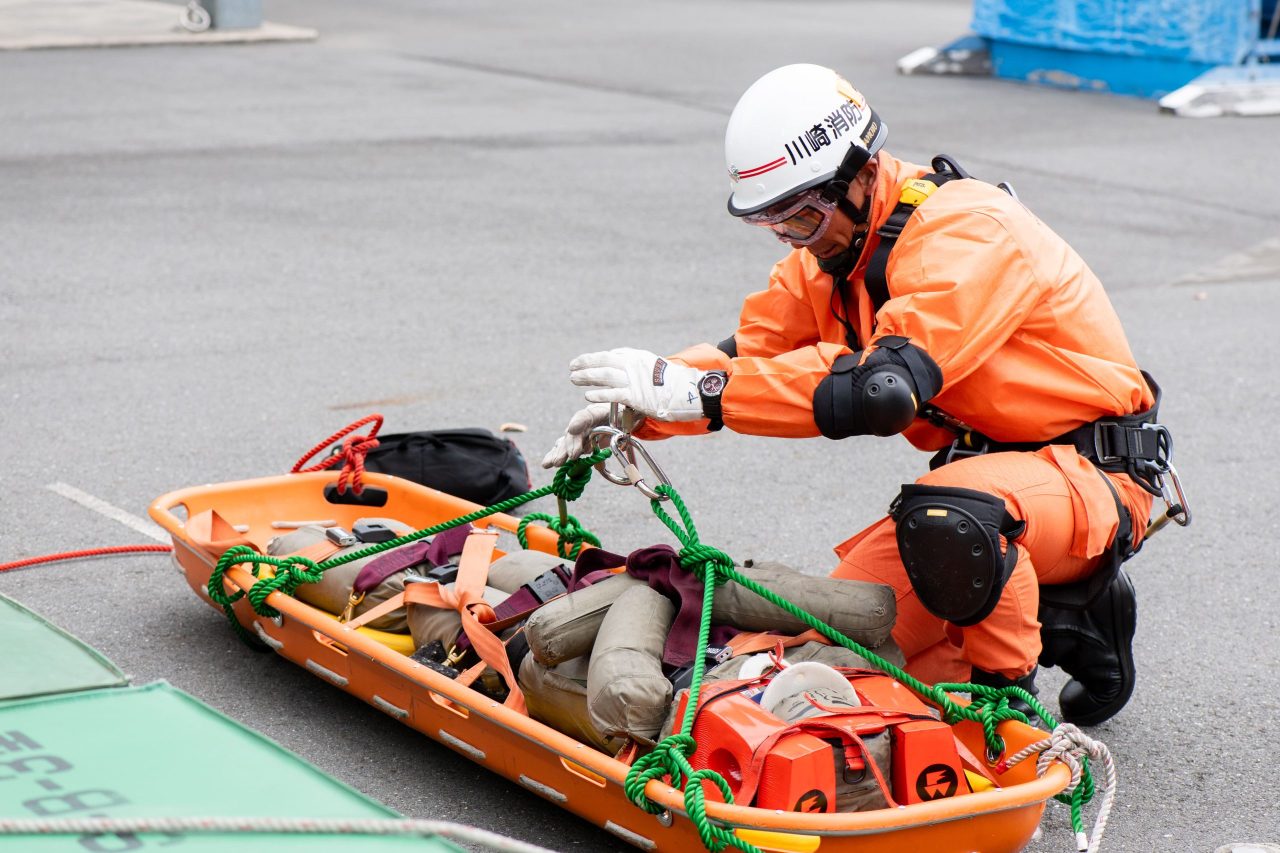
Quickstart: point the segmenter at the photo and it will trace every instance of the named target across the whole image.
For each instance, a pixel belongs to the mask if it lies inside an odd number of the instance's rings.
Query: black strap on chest
[[[946,155],[934,156],[931,164],[935,171],[920,178],[908,181],[901,190],[897,204],[886,221],[877,231],[879,242],[869,260],[865,275],[865,288],[872,301],[874,314],[889,300],[887,266],[890,254],[907,223],[918,207],[931,193],[948,181],[971,177],[967,172]]]

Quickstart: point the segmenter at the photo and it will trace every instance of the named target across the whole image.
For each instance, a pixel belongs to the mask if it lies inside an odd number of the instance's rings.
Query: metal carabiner
[[[670,500],[668,496],[660,493],[646,483],[636,462],[637,453],[659,482],[659,486],[671,486],[669,479],[644,446],[628,433],[615,439],[619,454],[623,457],[627,475],[633,485],[643,494],[651,500],[665,501]]]
[[[605,459],[593,466],[606,480],[617,485],[634,486],[650,500],[669,500],[666,496],[659,493],[645,481],[637,461],[637,455],[661,485],[671,486],[671,482],[642,444],[631,436],[630,432],[622,427],[624,416],[619,404],[612,404],[608,424],[593,428],[589,433],[595,446],[599,449],[608,449],[622,467],[621,475],[609,470]]]
[[[1161,492],[1161,496],[1166,505],[1166,511],[1149,524],[1143,538],[1149,537],[1172,521],[1183,527],[1189,526],[1191,515],[1180,479],[1174,466],[1169,462],[1166,474],[1158,476],[1157,481]],[[1168,487],[1171,480],[1173,491]]]
[[[1175,467],[1169,462],[1167,476],[1172,483],[1177,499],[1176,504],[1172,501],[1169,489],[1164,477],[1161,478],[1161,488],[1162,496],[1166,503],[1168,510],[1167,514],[1180,526],[1186,527],[1190,523],[1191,515],[1183,487]]]
[[[599,426],[594,428],[588,433],[597,449],[609,449],[614,456],[618,455],[615,448],[616,443],[619,437],[625,435],[621,430],[611,426]],[[624,466],[622,475],[615,474],[608,469],[606,460],[602,460],[594,465],[596,471],[608,481],[617,485],[630,486],[632,482],[626,473],[625,468],[625,459],[618,459]]]

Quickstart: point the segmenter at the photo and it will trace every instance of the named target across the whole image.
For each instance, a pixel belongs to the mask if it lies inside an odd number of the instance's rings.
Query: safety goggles
[[[802,246],[809,246],[821,239],[830,225],[837,208],[836,204],[824,198],[819,189],[811,189],[797,195],[787,198],[768,207],[761,211],[743,216],[743,221],[755,225],[770,228],[780,241]]]

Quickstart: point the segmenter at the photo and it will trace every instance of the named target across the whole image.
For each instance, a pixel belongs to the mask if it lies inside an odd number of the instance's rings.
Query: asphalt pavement
[[[1209,851],[1233,841],[1280,841],[1278,628],[1276,483],[1280,296],[1280,118],[1190,120],[1161,115],[1150,101],[1034,88],[995,80],[897,76],[895,59],[965,32],[971,6],[961,0],[514,4],[477,0],[273,0],[268,18],[321,33],[317,42],[0,53],[0,560],[147,540],[142,535],[47,488],[61,482],[141,517],[157,495],[185,486],[285,472],[316,441],[373,410],[386,415],[388,431],[526,423],[517,443],[536,461],[580,402],[565,376],[574,354],[624,344],[664,352],[731,334],[743,295],[762,287],[781,246],[725,214],[724,125],[737,96],[764,71],[803,60],[842,69],[889,123],[891,152],[918,163],[945,151],[982,178],[1012,181],[1025,203],[1076,247],[1106,284],[1140,363],[1159,379],[1195,521],[1158,534],[1129,566],[1139,593],[1138,688],[1128,708],[1092,732],[1112,747],[1122,782],[1104,850]],[[61,563],[0,575],[0,588],[101,649],[139,682],[165,678],[408,816],[459,820],[565,851],[624,850],[617,839],[480,768],[281,659],[248,652],[159,556]],[[899,439],[774,440],[722,434],[652,446],[693,512],[702,539],[737,557],[771,557],[821,575],[836,564],[830,548],[882,514],[901,483],[918,477],[927,460]],[[636,492],[596,481],[574,512],[616,552],[672,540]],[[1051,806],[1035,851],[1071,850],[1065,808]]]

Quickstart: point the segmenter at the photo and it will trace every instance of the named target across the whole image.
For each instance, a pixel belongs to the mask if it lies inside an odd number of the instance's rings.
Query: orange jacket
[[[864,283],[865,268],[879,241],[874,232],[891,214],[903,184],[930,171],[881,153],[871,209],[872,232],[851,277],[851,320],[863,348],[869,351],[880,337],[899,334],[927,352],[943,371],[943,386],[931,403],[981,433],[1004,443],[1051,439],[1088,421],[1147,409],[1154,401],[1135,363],[1119,321],[1101,284],[1074,250],[1017,201],[998,188],[975,180],[954,180],[937,189],[913,214],[892,251],[887,269],[889,299],[876,314]],[[812,405],[814,392],[837,358],[848,353],[844,330],[832,312],[841,309],[831,281],[808,251],[795,249],[774,266],[767,289],[747,296],[735,336],[738,356],[732,359],[708,343],[689,348],[672,358],[701,369],[725,369],[731,377],[722,399],[724,424],[736,432],[785,437],[817,437]],[[947,445],[954,435],[919,418],[903,434],[918,448],[932,450]],[[705,420],[675,424],[649,421],[636,434],[648,438],[705,432]]]

